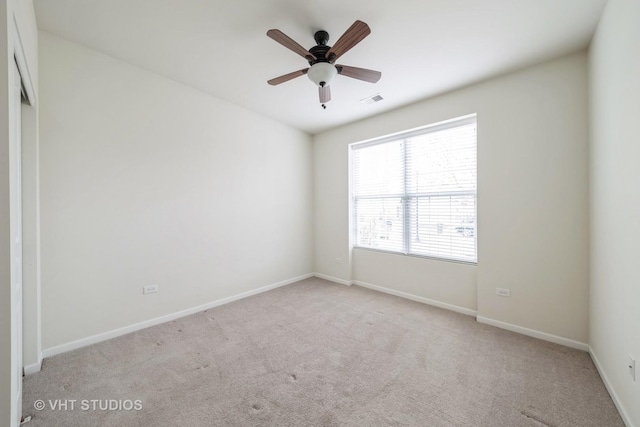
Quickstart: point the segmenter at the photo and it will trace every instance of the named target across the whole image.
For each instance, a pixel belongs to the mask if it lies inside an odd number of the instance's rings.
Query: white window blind
[[[476,262],[476,205],[477,201],[476,182],[476,117],[472,116],[454,120],[382,139],[353,145],[351,156],[353,228],[355,246],[407,254],[471,262]]]

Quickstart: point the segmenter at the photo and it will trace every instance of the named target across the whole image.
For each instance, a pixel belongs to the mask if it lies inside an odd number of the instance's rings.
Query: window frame
[[[441,261],[473,265],[477,265],[478,257],[478,214],[477,210],[478,198],[477,172],[478,168],[477,153],[478,142],[477,131],[477,113],[467,115],[388,135],[359,142],[349,144],[348,148],[349,152],[349,200],[350,232],[351,248],[361,250],[422,258]],[[476,124],[476,138],[475,142],[476,160],[475,164],[476,178],[475,190],[464,190],[452,192],[408,193],[406,178],[403,186],[403,194],[356,196],[353,193],[354,173],[353,154],[356,150],[382,144],[406,140],[427,134],[467,125]],[[411,237],[410,225],[412,216],[408,207],[412,200],[437,196],[446,196],[449,195],[474,195],[474,216],[475,220],[474,239],[475,260],[468,260],[444,256],[427,255],[410,251]],[[400,198],[402,206],[403,230],[402,251],[376,248],[364,246],[358,246],[357,214],[356,203],[358,199],[374,199],[376,198]],[[407,150],[405,145],[404,150],[403,170],[407,170]]]

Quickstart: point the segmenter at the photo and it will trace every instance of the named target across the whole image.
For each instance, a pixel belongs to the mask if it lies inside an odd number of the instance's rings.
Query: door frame
[[[33,83],[32,74],[27,61],[17,19],[13,12],[8,20],[9,22],[8,35],[10,39],[9,48],[9,58],[13,57],[13,61],[10,61],[8,65],[11,69],[8,73],[12,76],[17,70],[21,81],[22,97],[31,108],[35,108],[37,104],[35,88]],[[22,375],[18,375],[18,368],[23,373],[24,362],[22,348],[15,349],[16,341],[21,347],[23,342],[22,331],[20,327],[20,337],[11,337],[11,354],[20,354],[20,361],[11,356],[11,416],[10,427],[19,426],[22,414],[21,398],[17,397],[18,391],[22,389]],[[15,106],[15,96],[9,95],[9,122],[16,120],[15,114],[21,114],[22,106],[22,100]],[[16,315],[13,300],[13,278],[10,282],[11,289],[11,320]],[[22,164],[16,165],[16,156],[11,156],[10,162],[14,163],[12,169],[22,171]],[[20,129],[15,133],[22,135],[23,120],[20,120]],[[22,299],[21,317],[24,313],[24,297]],[[32,226],[21,221],[22,231],[25,226]],[[10,89],[12,91],[14,82],[11,78]],[[20,258],[24,260],[24,246]],[[21,218],[25,217],[21,208],[20,212]],[[19,192],[22,199],[22,184]],[[11,331],[12,336],[14,332],[13,325]],[[22,175],[18,182],[22,183]],[[33,122],[31,126],[37,126]],[[22,147],[21,142],[17,146]],[[24,289],[24,281],[21,288]],[[21,318],[20,324],[24,323]],[[14,144],[9,140],[10,145]],[[22,154],[17,157],[22,158]]]
[[[12,424],[21,418],[23,358],[22,346],[23,340],[23,313],[24,309],[23,294],[23,232],[22,219],[23,215],[22,202],[23,193],[22,188],[22,138],[21,134],[22,122],[21,118],[22,100],[22,83],[20,73],[16,62],[14,62],[9,73],[10,86],[9,117],[10,121],[9,144],[9,156],[10,234],[10,270],[11,338],[11,380]]]

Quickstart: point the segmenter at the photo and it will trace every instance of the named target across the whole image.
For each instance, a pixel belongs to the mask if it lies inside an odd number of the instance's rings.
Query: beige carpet
[[[44,360],[43,371],[24,379],[24,413],[34,415],[28,426],[440,426],[598,426],[624,426],[588,354],[477,323],[470,317],[357,287],[348,287],[310,278],[288,286],[112,340]],[[100,405],[131,405],[137,399],[140,410],[100,410]],[[67,410],[51,410],[54,400],[67,400]],[[38,398],[45,401],[46,410],[36,411],[33,405]],[[77,400],[71,411],[71,400]]]

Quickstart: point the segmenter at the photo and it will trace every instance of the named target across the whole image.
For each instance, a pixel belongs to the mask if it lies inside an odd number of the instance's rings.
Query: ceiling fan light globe
[[[337,70],[335,66],[327,62],[318,62],[310,67],[307,73],[308,78],[317,86],[322,87],[329,85],[330,83],[337,74]]]

